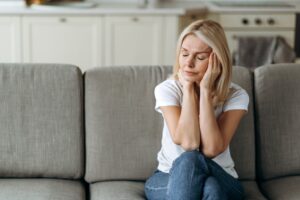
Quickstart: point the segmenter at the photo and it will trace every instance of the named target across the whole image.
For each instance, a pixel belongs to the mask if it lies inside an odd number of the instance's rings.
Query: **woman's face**
[[[179,58],[179,64],[180,68],[182,71],[182,75],[186,80],[194,82],[200,82],[202,79],[207,69],[210,54],[212,51],[211,47],[210,47],[199,38],[196,36],[192,34],[188,35],[187,35],[183,41],[180,51]]]

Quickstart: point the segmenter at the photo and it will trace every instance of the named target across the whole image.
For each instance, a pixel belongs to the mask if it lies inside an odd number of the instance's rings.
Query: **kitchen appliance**
[[[239,12],[231,12],[212,14],[208,17],[219,22],[223,26],[227,39],[230,50],[232,53],[236,51],[237,45],[237,38],[245,36],[249,37],[264,36],[264,37],[271,36],[281,36],[293,49],[295,42],[295,20],[296,18],[294,13],[285,13],[277,12],[279,13],[272,12],[268,13],[264,12],[259,12],[246,12],[245,13]]]

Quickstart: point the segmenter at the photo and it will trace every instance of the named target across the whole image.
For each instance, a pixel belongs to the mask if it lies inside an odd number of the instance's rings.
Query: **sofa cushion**
[[[299,200],[300,196],[300,187],[299,189],[300,181],[300,176],[293,176],[289,177],[285,177],[268,181],[265,182],[261,184],[262,189],[265,194],[268,198],[268,199],[277,200]]]
[[[80,71],[77,67],[68,65],[42,64],[0,64],[0,125],[1,129],[0,134],[0,177],[45,177],[76,178],[82,177],[83,173],[84,160],[83,123],[83,94],[82,75]]]
[[[126,181],[108,181],[106,182],[101,182],[90,184],[90,190],[91,200],[120,200],[118,199],[127,200],[143,200],[145,199],[144,188],[144,182]],[[244,188],[245,192],[245,200],[266,200],[266,198],[261,194],[255,181],[242,181],[242,184]]]
[[[143,200],[145,199],[144,188],[144,182],[126,181],[109,181],[107,182],[97,182],[99,183],[90,184],[90,194],[91,200]]]
[[[242,183],[244,189],[245,195],[245,200],[266,200],[265,196],[263,196],[259,188],[258,187],[257,182],[255,181],[244,181],[240,182]]]
[[[155,102],[154,93],[154,87],[159,83],[166,79],[168,75],[171,71],[171,67],[144,67],[106,67],[87,70],[84,76],[85,86],[85,101],[86,143],[86,171],[85,178],[88,182],[92,182],[104,180],[144,180],[151,175],[157,166],[156,157],[160,147],[161,134],[162,130],[162,116],[154,111]]]
[[[233,69],[233,82],[236,83],[246,90],[249,96],[249,102],[248,113],[243,117],[235,134],[230,145],[231,152],[233,159],[235,163],[235,167],[239,176],[241,180],[255,180],[255,135],[254,122],[253,99],[253,87],[252,83],[253,75],[248,68],[235,66]]]
[[[0,199],[11,200],[84,200],[86,196],[84,186],[78,181],[58,180],[52,179],[48,179],[42,178],[44,179],[0,179]]]
[[[300,125],[299,121],[300,117],[300,77],[300,64],[278,64],[276,65],[270,65],[258,68],[255,71],[255,89],[256,115],[258,139],[257,143],[258,163],[258,170],[260,178],[265,180],[282,176],[293,175],[300,175],[300,155],[299,153],[300,139],[299,135]]]

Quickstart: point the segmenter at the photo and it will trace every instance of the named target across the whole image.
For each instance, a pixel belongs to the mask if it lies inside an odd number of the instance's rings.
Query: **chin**
[[[186,76],[186,80],[193,82],[195,82],[199,83],[201,80],[201,78],[187,77]]]

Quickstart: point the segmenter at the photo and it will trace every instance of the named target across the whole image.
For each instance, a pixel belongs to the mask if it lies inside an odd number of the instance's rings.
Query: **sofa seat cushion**
[[[242,181],[242,184],[244,188],[245,194],[245,200],[266,200],[266,199],[262,194],[259,189],[257,183],[254,181]]]
[[[85,190],[83,185],[79,181],[75,181],[52,179],[0,179],[0,199],[11,200],[85,200]]]
[[[261,184],[263,192],[269,199],[276,200],[299,200],[300,196],[300,176],[289,176],[291,177],[280,178],[267,181]]]
[[[144,182],[128,181],[108,181],[106,182],[99,182],[92,184],[90,184],[90,192],[91,200],[143,200],[145,199],[144,188]]]
[[[119,199],[126,200],[143,200],[145,199],[144,188],[144,182],[126,181],[109,181],[105,182],[98,182],[90,185],[91,200],[121,200]],[[258,188],[258,187],[255,181],[242,181],[243,186],[246,194],[245,196],[245,200],[266,200],[266,199],[262,194]]]

